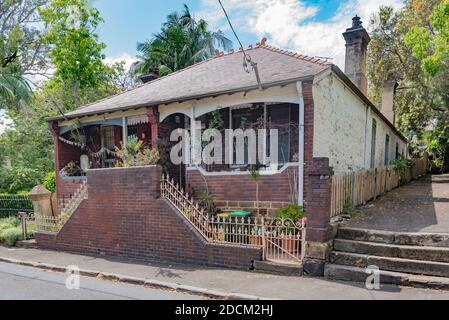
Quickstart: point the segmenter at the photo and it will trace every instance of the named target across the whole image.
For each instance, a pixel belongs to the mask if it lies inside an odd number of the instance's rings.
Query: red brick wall
[[[64,179],[58,176],[57,181],[57,194],[58,200],[68,199],[77,191],[81,184],[83,180],[79,179]]]
[[[201,173],[196,169],[189,169],[187,172],[187,184],[189,193],[197,196],[202,192],[206,191],[206,184],[204,180],[206,180],[209,192],[216,200],[245,201],[255,201],[256,195],[256,184],[251,178],[249,174],[242,174],[210,176],[201,176]],[[298,167],[290,167],[280,173],[272,175],[261,175],[259,179],[259,201],[269,201],[290,202],[290,191],[288,175],[287,171],[298,170]]]
[[[159,184],[161,172],[161,167],[141,167],[137,168],[123,168],[92,170],[88,172],[88,199],[84,200],[69,220],[57,235],[52,235],[41,233],[36,234],[37,243],[40,248],[53,249],[88,254],[97,254],[124,257],[138,260],[149,261],[161,260],[169,262],[193,264],[197,265],[246,269],[250,267],[252,260],[261,260],[261,248],[232,245],[221,245],[208,242],[176,211],[171,208],[165,200],[159,199]]]

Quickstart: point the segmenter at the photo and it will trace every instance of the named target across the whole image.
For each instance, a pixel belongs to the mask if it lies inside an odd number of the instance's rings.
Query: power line
[[[246,53],[240,40],[232,24],[227,12],[222,3],[221,0],[218,0],[219,3],[223,11],[229,25],[233,33],[239,44],[243,54],[243,64],[244,70],[248,73],[252,72],[251,71],[249,67],[250,66],[255,71],[256,79],[258,84],[259,90],[263,90],[259,74],[258,69],[257,63],[253,62],[250,55]]]

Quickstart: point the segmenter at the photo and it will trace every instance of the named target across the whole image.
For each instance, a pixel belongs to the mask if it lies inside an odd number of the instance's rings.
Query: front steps
[[[302,265],[281,263],[269,261],[257,261],[257,260],[253,262],[253,267],[255,271],[273,274],[289,276],[301,276],[303,272]]]
[[[380,271],[380,282],[400,285],[449,289],[449,234],[401,233],[348,228],[340,228],[333,244],[333,250],[330,254],[330,263],[325,266],[325,276],[330,279],[348,281],[365,282],[369,275],[365,272],[367,267],[376,266]]]

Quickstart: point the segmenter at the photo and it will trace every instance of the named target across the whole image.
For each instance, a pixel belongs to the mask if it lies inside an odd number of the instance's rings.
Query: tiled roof
[[[209,59],[127,91],[93,103],[66,114],[68,118],[128,109],[137,107],[168,103],[215,95],[230,92],[235,92],[257,88],[257,82],[254,72],[246,73],[243,67],[243,51],[223,53],[217,51],[216,56]],[[268,86],[304,78],[312,77],[331,66],[327,61],[268,46],[264,41],[253,48],[244,49],[257,64],[262,84]]]

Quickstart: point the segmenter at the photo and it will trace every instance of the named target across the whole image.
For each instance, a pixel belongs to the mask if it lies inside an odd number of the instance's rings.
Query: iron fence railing
[[[33,207],[32,202],[27,195],[10,195],[4,196],[0,195],[0,218],[15,215],[20,211],[25,212],[33,212]]]
[[[174,206],[199,232],[207,241],[217,243],[259,246],[263,247],[263,255],[265,259],[280,262],[299,263],[302,259],[305,230],[305,219],[295,221],[288,219],[284,219],[260,216],[252,217],[228,217],[212,215],[205,212],[194,199],[190,196],[170,178],[164,174],[161,181],[161,196]]]

